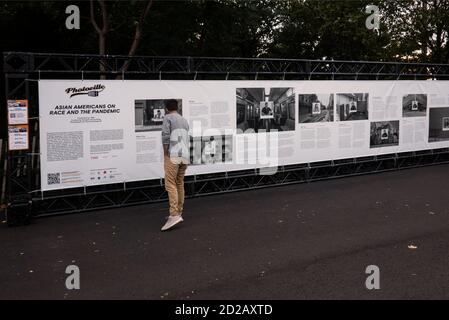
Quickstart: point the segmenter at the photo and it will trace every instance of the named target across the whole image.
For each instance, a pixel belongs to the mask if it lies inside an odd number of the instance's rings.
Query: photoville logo
[[[70,98],[80,95],[86,95],[92,97],[97,97],[101,91],[102,92],[106,87],[101,84],[97,84],[91,87],[83,87],[79,88],[71,87],[73,88],[68,88],[65,90],[66,94],[70,95]]]

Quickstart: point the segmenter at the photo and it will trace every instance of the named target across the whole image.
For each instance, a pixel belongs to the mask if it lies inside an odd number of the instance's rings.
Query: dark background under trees
[[[12,51],[72,53],[98,53],[128,55],[252,57],[359,60],[403,61],[449,63],[448,33],[449,29],[449,0],[400,0],[396,1],[368,0],[276,0],[144,1],[118,1],[85,0],[81,1],[0,1],[0,51]],[[65,26],[66,15],[65,8],[70,4],[78,5],[81,11],[81,30],[68,30]],[[379,31],[369,30],[364,26],[367,15],[364,8],[371,3],[380,7],[381,21]]]

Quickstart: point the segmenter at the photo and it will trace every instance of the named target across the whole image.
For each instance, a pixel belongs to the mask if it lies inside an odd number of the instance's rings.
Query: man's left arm
[[[171,131],[170,128],[170,123],[168,119],[166,118],[164,118],[162,126],[162,140],[164,155],[165,157],[169,157],[169,148]]]

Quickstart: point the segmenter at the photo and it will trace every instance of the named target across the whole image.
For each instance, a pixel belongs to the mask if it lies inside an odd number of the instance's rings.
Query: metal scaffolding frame
[[[36,79],[173,79],[206,80],[210,79],[233,80],[408,80],[449,79],[449,65],[393,62],[306,60],[302,59],[279,59],[249,58],[115,56],[5,52],[3,56],[5,99],[25,99],[29,101],[30,151],[8,151],[6,176],[7,214],[8,225],[25,224],[31,216],[76,212],[154,202],[166,200],[162,179],[43,192],[40,189],[38,100]],[[378,156],[284,166],[280,166],[275,175],[259,175],[257,169],[186,177],[186,194],[190,197],[306,182],[429,165],[449,163],[449,148],[445,148]]]

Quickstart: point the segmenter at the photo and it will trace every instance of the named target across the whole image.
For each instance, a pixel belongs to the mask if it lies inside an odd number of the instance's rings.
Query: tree
[[[215,56],[301,58],[360,60],[400,60],[449,63],[448,33],[449,29],[449,0],[265,0],[153,1],[93,0],[87,1],[75,0],[70,3],[80,6],[82,17],[81,30],[66,30],[65,25],[67,3],[59,1],[5,1],[0,3],[0,47],[2,51],[20,51],[138,55]],[[377,33],[364,27],[367,15],[364,10],[368,4],[378,5],[381,11],[381,28]],[[127,70],[130,65],[126,60],[122,70]]]
[[[388,59],[384,53],[384,48],[388,45],[390,37],[385,25],[381,25],[379,33],[366,29],[365,22],[368,16],[365,11],[367,4],[379,4],[379,1],[356,0],[352,1],[329,1],[292,0],[285,1],[280,13],[282,27],[277,30],[270,51],[270,56],[286,56],[292,58],[330,59],[353,60],[381,60]]]
[[[99,5],[97,10],[95,10],[94,0],[90,0],[90,21],[98,35],[98,46],[100,55],[106,55],[106,39],[110,32],[115,30],[111,26],[111,22],[118,26],[124,23],[124,21],[129,22],[129,15],[124,16],[117,13],[122,8],[122,4],[116,1],[111,5],[115,10],[114,14],[110,14],[109,7],[105,0],[97,0]],[[137,51],[142,38],[143,28],[146,19],[154,0],[148,0],[146,1],[142,1],[142,6],[140,12],[139,18],[133,20],[135,27],[134,34],[128,54],[130,57],[135,55]],[[99,11],[102,21],[101,26],[97,22],[96,11]],[[122,68],[124,72],[129,68],[129,60],[126,60]],[[105,71],[104,63],[100,62],[100,71],[103,72]]]
[[[405,60],[424,62],[432,62],[449,63],[449,57],[448,35],[449,29],[449,0],[402,0],[395,3],[384,2],[383,6],[386,13],[385,19],[392,36],[392,40],[388,49],[390,55]]]

